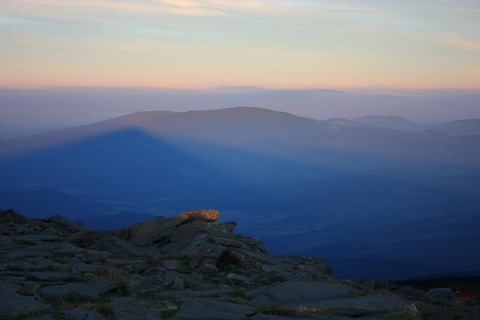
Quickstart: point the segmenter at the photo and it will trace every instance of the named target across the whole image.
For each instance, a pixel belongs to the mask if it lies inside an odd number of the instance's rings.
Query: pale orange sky
[[[370,87],[410,88],[461,88],[480,89],[480,2],[463,0],[453,1],[392,1],[332,1],[268,1],[170,0],[128,1],[92,0],[78,1],[56,0],[0,0],[0,87],[100,86],[115,87],[121,86],[183,88],[208,88],[220,86],[256,86],[268,88],[347,88]]]

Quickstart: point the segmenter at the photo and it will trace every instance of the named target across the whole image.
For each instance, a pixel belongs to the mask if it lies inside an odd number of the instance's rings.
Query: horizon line
[[[66,89],[134,89],[157,90],[186,91],[217,92],[246,92],[267,90],[300,91],[313,91],[317,90],[346,92],[359,93],[355,90],[391,90],[406,91],[410,90],[415,91],[443,91],[447,90],[458,91],[480,91],[480,87],[411,87],[389,86],[382,85],[374,86],[360,86],[340,87],[318,86],[269,86],[247,85],[227,85],[200,87],[188,86],[183,87],[171,86],[127,85],[69,85],[23,86],[4,86],[0,85],[0,90],[43,90]]]

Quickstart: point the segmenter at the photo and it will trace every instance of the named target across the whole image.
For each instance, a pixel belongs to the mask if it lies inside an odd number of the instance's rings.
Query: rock
[[[122,301],[115,301],[109,305],[113,312],[114,316],[116,320],[159,320],[161,319],[160,315],[156,312],[130,303],[126,303]]]
[[[36,282],[27,282],[21,287],[17,290],[17,293],[27,296],[35,296],[39,294],[40,294],[41,289],[40,285]]]
[[[178,269],[180,265],[180,261],[178,260],[168,259],[170,260],[164,260],[160,262],[160,265],[164,268],[168,270],[174,270]]]
[[[101,295],[113,290],[117,289],[121,287],[121,283],[118,281],[104,281],[106,282],[88,283],[71,283],[63,285],[51,286],[46,287],[42,288],[42,293],[46,296],[61,297],[73,295],[78,296],[93,298],[97,298]]]
[[[184,220],[194,220],[206,222],[215,222],[218,218],[220,213],[216,210],[208,209],[202,209],[200,210],[196,210],[183,212],[175,217]]]
[[[105,316],[99,313],[86,308],[76,308],[74,309],[62,310],[61,313],[66,316],[70,319],[75,320],[105,320],[109,319]]]
[[[158,313],[164,311],[173,311],[178,309],[177,305],[170,301],[164,300],[136,300],[131,303],[144,308],[145,308],[153,311]]]
[[[227,276],[227,280],[233,284],[233,285],[237,285],[250,282],[250,279],[247,277],[246,276],[233,273],[229,273]]]
[[[204,297],[215,296],[226,295],[234,291],[231,287],[221,287],[220,288],[205,290],[171,290],[149,293],[139,294],[138,297],[140,299],[154,299],[158,300],[175,299],[182,299],[192,297]]]
[[[212,223],[218,218],[219,213],[215,210],[198,210],[184,212],[172,218],[156,217],[149,220],[131,225],[130,227],[121,229],[117,231],[117,236],[138,246],[154,245],[158,247],[164,247],[168,245],[167,251],[175,252],[188,246],[195,236],[202,232],[207,232],[211,234],[217,234],[224,235],[232,229],[232,224],[218,225]]]
[[[457,300],[453,292],[450,288],[433,288],[435,289],[430,289],[426,294],[427,298],[428,298],[434,302],[452,306],[454,306],[457,304]]]
[[[198,268],[199,272],[206,274],[209,273],[214,273],[218,272],[218,269],[214,264],[210,263],[202,263]]]
[[[175,315],[176,318],[181,319],[196,319],[223,320],[227,319],[232,320],[242,320],[256,313],[256,308],[249,306],[236,304],[228,302],[220,301],[208,298],[193,298],[182,303],[179,310]]]
[[[328,320],[351,320],[351,318],[341,316],[329,315],[312,314],[304,313],[297,313],[293,318],[291,317],[275,315],[269,315],[260,313],[248,318],[250,320],[292,320],[297,319]],[[384,317],[380,318],[370,319],[372,318],[363,318],[362,316],[361,320],[387,320]]]
[[[376,287],[376,280],[368,278],[364,278],[357,282],[365,288],[368,289],[375,289]]]
[[[42,314],[44,315],[39,315],[31,317],[26,318],[22,318],[22,320],[58,320],[53,315],[49,314]],[[83,319],[85,319],[84,317]],[[76,320],[75,318],[74,320]]]
[[[250,302],[254,305],[259,305],[275,303],[287,303],[300,302],[304,303],[318,301],[347,297],[351,291],[351,287],[339,283],[319,282],[293,281],[291,282],[286,282],[248,292],[245,294],[251,300]]]
[[[273,276],[282,278],[286,280],[294,281],[298,281],[302,280],[307,281],[316,281],[323,280],[326,275],[331,275],[332,271],[328,264],[321,260],[314,257],[294,256],[272,257],[262,253],[263,259],[262,257],[263,264],[258,267],[264,271]]]
[[[468,306],[480,306],[480,298],[478,297],[473,297],[475,298],[468,299],[464,304]]]
[[[31,275],[33,277],[37,279],[35,280],[42,281],[64,281],[75,277],[75,275],[70,272],[62,271],[45,271],[41,272],[32,272]]]
[[[20,318],[24,317],[29,314],[36,313],[42,313],[51,310],[51,307],[48,305],[37,301],[34,297],[21,295],[17,293],[18,287],[16,284],[0,283],[0,318],[2,314],[8,317],[6,318]]]
[[[22,237],[25,240],[35,242],[40,241],[49,242],[53,242],[59,239],[59,238],[53,235],[49,234],[29,234],[31,235],[26,235]]]
[[[316,312],[316,310],[322,310],[327,313],[353,317],[369,316],[372,315],[381,314],[392,311],[399,311],[403,313],[405,309],[409,304],[406,302],[400,299],[392,297],[376,296],[360,296],[358,297],[347,297],[339,299],[320,301],[303,303],[305,302],[299,302],[286,305],[282,308],[289,310],[301,310],[304,312]]]
[[[164,276],[164,287],[179,290],[184,289],[184,283],[182,279],[181,274],[178,273],[173,271],[167,271]]]
[[[106,250],[110,254],[126,254],[136,256],[142,256],[148,254],[152,254],[151,248],[147,248],[139,247],[135,245],[130,242],[119,238],[114,236],[108,236],[97,241],[93,247],[100,250]]]
[[[251,317],[247,319],[256,320],[292,320],[292,317],[287,317],[275,315],[269,315],[263,314],[259,313],[261,314],[257,314],[252,317]]]
[[[174,232],[177,226],[183,222],[183,220],[172,218],[168,219],[163,217],[154,217],[156,218],[149,219],[143,222],[136,223],[126,228],[118,230],[116,234],[120,238],[128,241],[138,246],[157,245],[161,246],[170,243],[170,239]]]
[[[79,232],[87,230],[86,229],[82,222],[80,221],[71,222],[67,220],[62,216],[58,214],[56,214],[45,221],[56,224],[55,228],[57,232],[57,234],[60,230],[59,226],[64,228],[68,233],[72,233]],[[63,233],[63,232],[59,234],[62,235],[67,235],[67,233]]]
[[[428,293],[402,285],[368,279],[358,282],[334,279],[329,265],[316,257],[270,256],[262,241],[234,233],[235,223],[217,224],[218,212],[206,210],[184,212],[173,218],[158,217],[115,231],[81,231],[60,216],[45,220],[26,218],[10,212],[0,215],[0,318],[47,320],[59,318],[104,320],[108,318],[127,319],[160,319],[161,315],[176,319],[233,319],[274,320],[300,319],[333,320],[360,318],[365,320],[396,319],[417,319],[427,314],[432,319],[472,319],[478,316],[478,301],[465,302],[461,308],[452,308],[456,302],[450,289],[435,289]],[[67,304],[58,304],[66,297],[87,298],[91,301],[74,310]],[[104,281],[107,279],[122,279],[122,281]],[[39,298],[51,304],[41,303]],[[47,299],[51,295],[58,299]]]
[[[430,316],[428,320],[455,320],[455,316],[451,315],[434,315]]]

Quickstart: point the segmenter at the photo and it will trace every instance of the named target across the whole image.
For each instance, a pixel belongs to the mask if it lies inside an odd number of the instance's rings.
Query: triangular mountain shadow
[[[149,135],[137,129],[125,129],[35,153],[7,160],[2,165],[4,172],[16,173],[8,176],[8,183],[12,185],[34,185],[38,188],[47,188],[54,185],[56,189],[71,190],[96,198],[109,197],[120,199],[143,199],[155,196],[161,197],[176,196],[180,194],[186,194],[199,190],[207,190],[211,191],[219,186],[234,185],[235,181],[224,173],[201,160],[180,150],[171,144],[163,140]]]

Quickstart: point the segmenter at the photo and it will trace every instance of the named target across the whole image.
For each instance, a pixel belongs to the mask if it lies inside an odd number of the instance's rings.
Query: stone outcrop
[[[458,303],[447,289],[439,289],[426,292],[385,282],[372,280],[356,282],[335,279],[329,266],[321,260],[313,257],[283,256],[270,256],[261,241],[234,233],[235,223],[215,223],[219,213],[214,210],[187,211],[171,218],[159,217],[115,231],[97,232],[86,230],[80,222],[70,223],[58,215],[46,220],[29,219],[10,211],[0,212],[0,319],[200,319],[282,320],[291,319],[347,319],[352,317],[360,319],[474,319],[480,317],[480,307],[476,303],[464,304]]]
[[[158,217],[150,219],[146,221],[134,224],[127,228],[122,229],[117,232],[119,238],[127,240],[132,243],[139,246],[150,246],[163,247],[172,242],[172,238],[179,233],[179,228],[193,222],[199,227],[210,228],[209,232],[221,232],[222,228],[217,225],[209,224],[205,224],[215,222],[219,216],[219,212],[215,210],[196,210],[181,213],[175,217],[171,218]],[[169,249],[175,251],[176,247]],[[206,232],[208,230],[202,230],[202,232]]]
[[[178,219],[187,220],[196,220],[206,222],[215,222],[218,218],[220,213],[216,210],[208,209],[203,209],[201,210],[196,210],[183,212],[179,214],[176,218]]]

